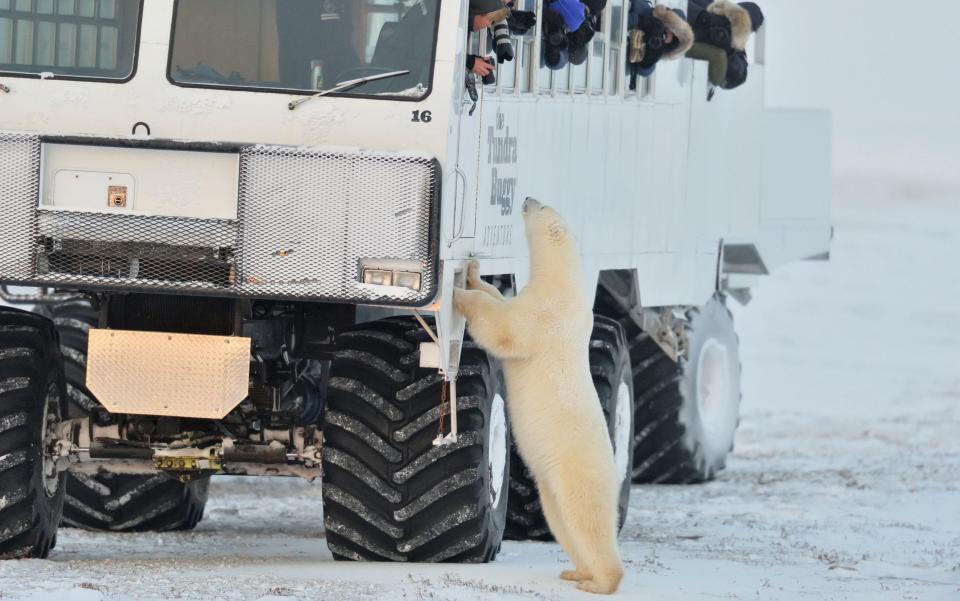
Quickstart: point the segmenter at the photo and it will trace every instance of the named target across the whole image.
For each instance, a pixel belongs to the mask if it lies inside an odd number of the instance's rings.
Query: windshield
[[[344,81],[406,69],[410,74],[365,83],[338,94],[359,96],[382,95],[418,99],[426,96],[429,90],[436,33],[438,0],[191,0],[177,2],[169,74],[171,80],[180,85],[310,93],[329,89]]]
[[[132,76],[134,68],[141,7],[141,0],[0,0],[0,73],[39,76],[42,72],[65,77],[116,80],[127,80]]]

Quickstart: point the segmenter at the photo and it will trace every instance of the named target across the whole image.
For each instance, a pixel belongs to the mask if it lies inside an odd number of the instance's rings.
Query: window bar
[[[531,93],[536,96],[540,94],[540,80],[539,82],[541,47],[542,43],[543,11],[543,0],[536,0],[535,10],[537,15],[537,22],[535,26],[534,36],[530,61],[530,65],[527,76],[530,78],[528,82],[528,87]]]

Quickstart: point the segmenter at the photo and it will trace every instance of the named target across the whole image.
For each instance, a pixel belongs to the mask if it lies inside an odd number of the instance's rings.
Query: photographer
[[[763,24],[764,16],[759,6],[752,2],[733,3],[726,0],[689,0],[690,18],[696,42],[687,53],[689,58],[708,61],[710,85],[724,89],[733,89],[743,84],[747,80],[748,62],[745,48],[750,36]],[[713,96],[713,88],[708,96]]]
[[[471,31],[477,32],[486,29],[492,29],[495,23],[506,20],[509,15],[510,9],[505,6],[503,0],[470,0],[469,13]],[[492,61],[480,56],[470,55],[466,61],[466,69],[481,78],[484,84],[489,85],[496,82],[494,73],[495,65]],[[512,48],[511,46],[510,58],[512,59]],[[509,37],[505,40],[509,45]]]
[[[545,0],[545,8],[543,32],[543,64],[554,71],[565,67],[568,61],[574,64],[582,64],[588,55],[587,46],[594,36],[599,24],[601,15],[606,5],[606,0]]]
[[[669,9],[662,5],[653,6],[648,0],[631,0],[630,9],[628,16],[628,75],[630,75],[630,90],[636,89],[636,77],[647,77],[653,73],[658,62],[663,59],[672,60],[683,56],[693,44],[694,35],[682,11]]]

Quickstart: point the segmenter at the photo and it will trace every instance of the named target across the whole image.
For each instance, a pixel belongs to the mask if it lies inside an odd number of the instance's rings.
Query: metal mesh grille
[[[33,273],[33,237],[36,219],[35,210],[39,194],[40,148],[40,139],[34,136],[0,133],[0,277],[6,276],[15,279],[28,279]]]
[[[197,219],[38,209],[41,141],[37,136],[0,134],[0,281],[54,286],[191,292],[233,296],[418,304],[428,301],[434,294],[439,181],[439,167],[435,160],[419,156],[328,151],[280,146],[250,146],[240,151],[240,182],[237,220]],[[421,290],[363,285],[360,266],[422,272]]]
[[[140,288],[168,288],[172,286],[185,291],[213,290],[231,287],[235,281],[234,259],[237,235],[237,222],[222,220],[207,220],[39,210],[38,223],[36,277],[48,283],[107,285]]]
[[[386,298],[405,303],[427,300],[435,287],[431,248],[438,175],[435,162],[428,158],[364,153],[333,153],[293,147],[259,146],[241,152],[239,217],[241,222],[239,272],[239,289],[247,295],[337,298],[376,301]],[[362,261],[375,265],[407,260],[423,274],[422,291],[366,286],[360,282]]]

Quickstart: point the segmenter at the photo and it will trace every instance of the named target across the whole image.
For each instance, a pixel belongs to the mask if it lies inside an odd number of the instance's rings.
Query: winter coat
[[[748,73],[748,60],[745,52],[733,50],[725,50],[710,44],[697,42],[687,53],[687,57],[708,62],[708,78],[711,85],[724,89],[733,89],[740,86],[746,81]]]
[[[586,6],[579,0],[546,0],[545,7],[547,12],[556,14],[560,16],[564,26],[569,33],[578,30],[587,18]]]
[[[470,0],[469,7],[469,13],[471,17],[477,15],[485,15],[495,22],[506,18],[509,13],[509,9],[503,5],[502,0]]]
[[[662,59],[671,60],[683,56],[693,43],[693,33],[682,12],[671,10],[662,5],[653,6],[648,0],[631,0],[628,16],[629,43],[627,69],[630,80],[630,89],[635,89],[637,77],[649,77],[654,71],[658,62]],[[673,40],[669,43],[663,42],[663,37],[667,31],[673,33]]]
[[[740,6],[728,0],[688,0],[688,8],[689,20],[694,32],[696,43],[708,43],[726,50],[744,51],[750,36],[754,31],[749,12]]]
[[[433,40],[423,32],[431,31],[436,15],[438,0],[424,0],[423,4],[416,4],[410,7],[397,23],[384,25],[380,33],[370,65],[388,70],[410,70],[411,74],[401,77],[409,81],[411,86],[428,80],[433,48]],[[374,91],[378,87],[376,83],[368,84],[364,89]],[[396,90],[396,78],[391,80],[389,87]]]
[[[276,14],[279,39],[279,59],[281,80],[289,87],[312,88],[311,75],[311,61],[318,60],[323,62],[322,72],[326,88],[330,87],[343,79],[343,74],[360,66],[360,59],[354,49],[353,40],[353,0],[326,0],[319,2],[312,0],[287,0],[277,5]]]
[[[645,69],[654,66],[661,59],[671,60],[683,56],[693,43],[693,32],[685,20],[682,11],[674,11],[662,5],[653,6],[648,0],[632,0],[628,20],[628,29],[631,33],[631,41],[642,36],[643,47],[634,49],[643,57],[638,61],[632,61]],[[666,32],[673,33],[673,40],[669,43],[661,41]],[[643,32],[643,36],[633,35],[637,31]]]

